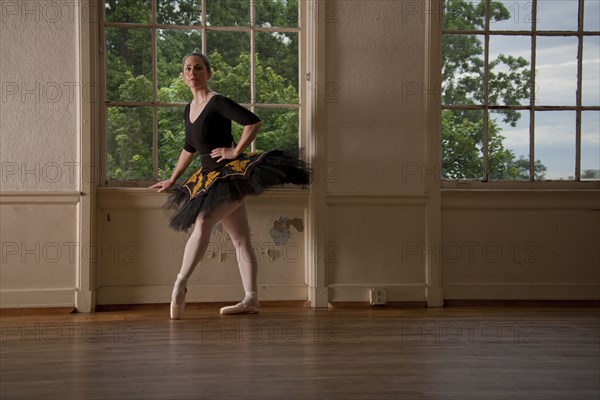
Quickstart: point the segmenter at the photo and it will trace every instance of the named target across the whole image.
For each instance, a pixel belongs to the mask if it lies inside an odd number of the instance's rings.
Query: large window
[[[213,90],[231,98],[258,114],[264,123],[252,149],[290,148],[299,145],[301,104],[300,55],[301,16],[299,0],[101,0],[102,15],[100,24],[103,94],[103,106],[101,110],[101,158],[105,185],[145,185],[150,181],[169,177],[184,143],[183,107],[191,100],[191,93],[182,79],[183,59],[189,52],[200,51],[209,56],[213,73],[210,85]],[[234,137],[239,138],[242,128],[234,124]]]
[[[444,0],[444,14],[442,46],[442,174],[445,179],[493,181],[600,180],[600,42],[599,37],[600,1],[593,0]]]

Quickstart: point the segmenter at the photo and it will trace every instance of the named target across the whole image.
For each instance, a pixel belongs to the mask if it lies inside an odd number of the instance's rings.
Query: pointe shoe
[[[220,314],[223,315],[246,314],[254,314],[259,312],[260,306],[258,302],[247,302],[247,303],[243,301],[235,305],[223,307],[220,310]]]
[[[173,320],[178,320],[182,318],[185,307],[185,296],[184,299],[182,303],[180,304],[176,304],[172,301],[171,300],[170,307],[170,318]],[[186,287],[185,292],[187,295],[187,289]]]

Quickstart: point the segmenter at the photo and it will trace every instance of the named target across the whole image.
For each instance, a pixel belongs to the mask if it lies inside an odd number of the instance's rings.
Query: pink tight
[[[235,248],[240,273],[246,296],[250,294],[255,298],[257,290],[257,261],[252,247],[245,203],[244,201],[226,203],[217,209],[207,218],[200,216],[196,219],[195,225],[185,247],[182,265],[173,289],[172,302],[179,305],[184,300],[187,281],[204,255],[209,243],[212,229],[215,224],[220,222],[229,235]]]

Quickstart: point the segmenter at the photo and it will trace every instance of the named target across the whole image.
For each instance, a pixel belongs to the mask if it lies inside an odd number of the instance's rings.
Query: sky
[[[537,54],[536,101],[537,105],[563,105],[576,105],[577,47],[578,42],[576,37],[537,37]],[[548,168],[545,179],[566,179],[575,175],[575,111],[547,111],[535,113],[535,159],[540,161]],[[538,0],[537,30],[577,30],[577,0]],[[584,37],[583,48],[582,105],[600,105],[600,37]],[[587,111],[582,114],[582,140],[581,171],[588,169],[600,170],[600,111]],[[491,24],[490,29],[499,30],[531,30],[532,1],[496,0],[502,2],[511,13],[512,17],[508,20]],[[494,59],[501,53],[506,55],[521,56],[531,62],[531,46],[530,37],[492,36],[490,40],[490,60]],[[522,155],[528,158],[529,152],[529,112],[521,112],[521,118],[515,128],[502,123],[505,147],[512,149],[518,158]],[[584,19],[584,31],[600,31],[600,0],[585,0]]]

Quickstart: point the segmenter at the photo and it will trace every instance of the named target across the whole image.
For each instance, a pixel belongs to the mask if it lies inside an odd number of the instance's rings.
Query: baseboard
[[[71,308],[75,307],[75,288],[59,288],[57,289],[4,289],[0,290],[0,309],[5,309],[26,308],[30,309],[43,308]]]
[[[148,285],[146,286],[106,286],[98,288],[96,292],[96,309],[101,306],[128,304],[168,304],[171,298],[172,290],[172,285]],[[242,286],[238,284],[218,285],[188,285],[186,300],[189,304],[198,303],[217,303],[226,302],[230,304],[237,301],[245,295]],[[271,301],[295,301],[306,302],[307,288],[304,283],[288,284],[259,284],[258,294],[262,304]]]
[[[329,308],[333,309],[344,308],[371,308],[375,309],[396,308],[427,308],[427,301],[390,301],[385,305],[372,305],[368,302],[354,301],[330,301],[329,304]]]
[[[502,300],[529,300],[536,301],[540,300],[561,301],[593,301],[600,300],[600,285],[596,284],[582,283],[546,283],[542,282],[528,283],[502,282],[486,283],[456,282],[454,283],[446,283],[443,287],[445,301],[454,300],[482,300],[486,299],[499,301]]]
[[[385,283],[357,284],[336,283],[328,285],[330,304],[341,303],[361,303],[366,301],[368,305],[369,294],[370,288],[379,288],[387,290],[388,303],[395,302],[404,303],[409,302],[426,302],[425,291],[426,287],[424,284],[416,283],[397,284]]]
[[[77,312],[77,309],[74,307],[18,307],[14,308],[0,308],[0,317],[24,316],[43,315],[57,315],[72,314]]]
[[[149,303],[147,304],[117,304],[97,305],[95,312],[136,311],[159,310],[168,310],[169,306],[169,303]],[[265,308],[278,307],[300,308],[305,307],[306,300],[284,300],[280,301],[260,301],[261,307]],[[220,307],[232,305],[232,302],[194,302],[190,303],[186,303],[186,310],[195,309],[219,309]]]
[[[444,300],[444,307],[501,307],[505,306],[512,307],[600,307],[600,300],[537,300],[525,299],[521,300],[515,299],[502,299],[498,300],[480,299],[466,299],[462,300],[458,299]]]

